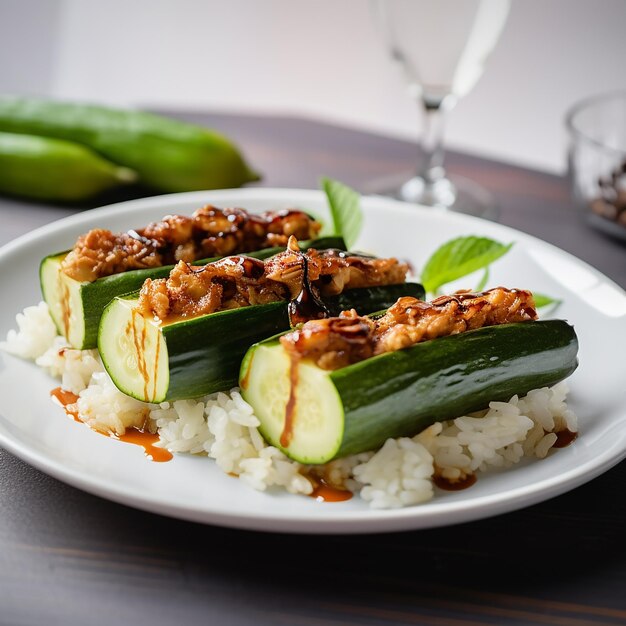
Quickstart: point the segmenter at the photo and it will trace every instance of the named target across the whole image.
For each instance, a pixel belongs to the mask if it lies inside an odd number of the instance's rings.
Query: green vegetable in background
[[[483,269],[483,275],[474,290],[481,291],[485,288],[489,279],[489,268],[491,264],[506,254],[513,247],[513,242],[506,245],[490,238],[471,235],[454,238],[439,246],[426,262],[423,268],[420,280],[428,294],[436,294],[442,286]],[[360,194],[339,181],[324,177],[320,181],[327,198],[333,222],[335,233],[341,234],[349,249],[353,246],[360,234],[363,222],[363,216],[360,204]],[[562,301],[544,294],[534,293],[535,304],[538,309],[552,305],[556,307]]]
[[[452,239],[440,247],[429,259],[422,272],[421,279],[427,292],[435,293],[439,287],[478,270],[483,269],[508,252],[513,244],[505,245],[491,239],[483,237],[469,236]]]
[[[362,229],[363,217],[360,207],[360,197],[358,193],[349,187],[338,181],[327,178],[321,178],[321,184],[327,198],[333,222],[335,234],[341,234],[349,249],[355,244]]]
[[[163,192],[172,192],[237,187],[260,178],[248,166],[236,146],[224,136],[200,126],[144,112],[77,103],[13,97],[0,97],[0,131],[43,136],[71,141],[86,146],[112,162],[136,170],[141,184]]]
[[[138,176],[128,168],[118,166],[106,160],[84,146],[62,140],[0,132],[0,192],[53,201],[81,201],[114,187],[134,182]]]
[[[451,240],[441,245],[430,257],[426,263],[422,272],[421,281],[428,293],[436,293],[441,286],[479,270],[483,270],[483,276],[473,291],[483,291],[489,279],[489,268],[492,263],[507,253],[511,248],[513,243],[506,245],[485,237],[469,236],[463,236]],[[536,308],[543,308],[551,305],[555,307],[562,301],[547,295],[533,292],[534,299]]]
[[[550,306],[556,307],[562,302],[560,299],[549,296],[541,293],[533,292],[533,295],[536,307],[539,308]]]

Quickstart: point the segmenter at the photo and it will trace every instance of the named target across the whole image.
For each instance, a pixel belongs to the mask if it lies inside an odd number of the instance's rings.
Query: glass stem
[[[422,165],[417,174],[427,183],[431,185],[445,177],[445,171],[443,166],[444,158],[444,146],[443,142],[447,113],[454,105],[453,97],[449,95],[442,97],[430,97],[424,93],[421,99],[424,109],[424,121],[421,144],[421,153]]]

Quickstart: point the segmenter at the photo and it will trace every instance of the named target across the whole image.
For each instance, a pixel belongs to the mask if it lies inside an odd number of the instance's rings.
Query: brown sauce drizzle
[[[126,234],[130,237],[140,242],[149,248],[153,248],[157,249],[165,247],[163,246],[159,246],[158,241],[154,239],[149,238],[137,232],[136,230],[131,229],[126,231]]]
[[[288,309],[289,320],[292,328],[309,320],[328,317],[332,314],[321,299],[317,290],[311,283],[309,277],[308,260],[305,254],[299,250],[295,250],[301,259],[303,272],[302,277],[302,287],[300,293],[289,302]]]
[[[317,480],[312,493],[308,495],[320,502],[337,502],[349,500],[353,497],[353,493],[349,490],[336,488],[330,485],[323,480]]]
[[[248,364],[248,366],[244,376],[240,381],[240,388],[244,390],[248,389],[249,383],[249,379],[252,368],[252,361],[254,357],[254,353],[253,353]]]
[[[61,302],[61,309],[64,334],[66,338],[69,336],[69,332],[71,311],[70,298],[69,287],[63,283],[59,273],[59,278],[60,288],[62,293]]]
[[[285,417],[283,429],[279,440],[281,445],[286,448],[290,445],[293,435],[294,417],[296,405],[296,390],[298,382],[298,377],[299,355],[290,352],[290,384],[289,395],[285,410]]]
[[[318,319],[330,316],[330,312],[319,297],[314,291],[308,280],[297,297],[289,302],[288,309],[290,324],[293,327],[312,319]]]
[[[349,258],[372,259],[376,259],[375,256],[360,252],[352,251],[347,251],[336,248],[326,248],[320,251],[320,255],[324,257],[334,257],[346,259]]]
[[[127,326],[125,330],[127,335],[129,330],[132,335],[133,344],[137,355],[137,368],[144,381],[144,398],[148,400],[148,388],[149,378],[145,356],[146,324],[140,312],[133,308],[131,311],[131,322]],[[138,337],[136,322],[138,316],[143,322],[141,337]],[[158,367],[158,360],[155,366]]]
[[[126,443],[130,443],[142,447],[146,456],[154,462],[166,462],[172,460],[173,455],[169,450],[153,445],[158,442],[159,438],[158,434],[134,428],[130,428],[122,435],[108,435],[112,438]]]
[[[467,475],[464,479],[453,482],[436,472],[432,479],[434,484],[440,488],[449,491],[459,491],[470,487],[476,483],[478,477],[473,473]]]
[[[578,438],[578,432],[573,432],[567,429],[565,429],[555,433],[553,433],[557,435],[557,439],[553,446],[555,448],[563,448],[569,445]]]
[[[91,428],[93,431],[119,441],[136,445],[142,447],[146,456],[154,462],[165,462],[169,461],[173,458],[173,454],[166,449],[153,445],[159,441],[159,436],[143,429],[133,428],[127,429],[126,433],[122,435],[117,435]],[[68,416],[72,417],[76,422],[84,424],[84,422],[79,418],[78,411],[71,408],[78,400],[78,396],[72,392],[57,387],[50,391],[50,394],[58,404],[62,406]]]
[[[160,352],[160,338],[157,338],[155,360],[153,374],[153,393],[152,397],[156,396],[157,381],[158,375],[159,358]]]
[[[78,416],[78,412],[69,408],[69,405],[75,404],[78,400],[78,396],[72,392],[65,390],[60,387],[56,387],[50,391],[50,395],[65,411],[67,415],[71,417],[77,422],[82,423]]]

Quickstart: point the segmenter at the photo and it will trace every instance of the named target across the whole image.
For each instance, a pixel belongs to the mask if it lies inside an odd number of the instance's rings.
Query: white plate
[[[140,448],[103,437],[70,420],[50,402],[49,391],[56,383],[31,363],[0,353],[0,444],[35,467],[83,490],[135,507],[188,520],[249,529],[312,533],[348,533],[389,531],[442,526],[491,516],[551,498],[598,476],[622,459],[626,452],[626,294],[606,277],[577,259],[548,244],[509,228],[461,215],[442,214],[381,198],[364,198],[365,226],[357,248],[408,258],[417,269],[441,242],[466,233],[490,236],[504,242],[516,241],[512,251],[492,267],[490,285],[528,288],[564,299],[557,315],[573,323],[580,339],[580,366],[570,380],[570,404],[579,416],[580,436],[572,446],[556,451],[544,460],[527,462],[501,473],[481,474],[475,486],[461,492],[440,492],[427,504],[398,510],[373,511],[359,497],[342,503],[320,503],[310,498],[275,492],[261,493],[220,472],[211,459],[179,456],[169,463],[153,463],[145,458]],[[239,205],[256,211],[296,205],[327,218],[325,198],[317,191],[248,189],[170,195],[129,202],[72,216],[26,235],[0,250],[0,292],[4,300],[0,312],[0,338],[15,326],[14,314],[39,301],[38,262],[44,255],[70,247],[78,235],[95,226],[119,230],[139,226],[170,212],[188,214],[207,201],[220,206]]]

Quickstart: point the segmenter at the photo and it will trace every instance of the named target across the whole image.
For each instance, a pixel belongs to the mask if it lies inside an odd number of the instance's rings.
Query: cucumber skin
[[[139,290],[147,278],[155,279],[167,277],[174,266],[169,265],[156,268],[133,270],[101,278],[90,283],[86,283],[81,286],[81,296],[83,303],[85,330],[84,340],[82,346],[74,346],[79,349],[89,349],[97,347],[98,333],[98,328],[105,306],[115,297]],[[304,250],[311,248],[334,248],[345,249],[345,243],[341,237],[331,236],[308,241],[301,242],[300,247]],[[284,247],[273,247],[244,254],[247,256],[264,259],[283,251]],[[199,265],[203,265],[221,258],[215,257],[193,262]],[[40,265],[40,271],[46,259],[58,257],[64,253],[55,253],[44,258]]]
[[[345,425],[343,441],[334,458],[379,448],[389,438],[414,435],[435,422],[456,417],[487,407],[490,401],[509,401],[514,394],[522,395],[531,390],[555,384],[570,375],[577,367],[578,342],[573,327],[561,320],[549,320],[487,327],[447,337],[427,341],[407,349],[381,355],[335,371],[329,375],[339,394],[344,407]]]
[[[237,187],[260,178],[248,166],[236,146],[222,135],[203,127],[170,118],[133,110],[126,110],[88,104],[31,98],[7,97],[0,98],[0,131],[36,135],[68,140],[85,145],[112,161],[135,170],[144,184],[165,192],[173,192]]]
[[[400,297],[407,296],[423,299],[425,295],[424,287],[419,283],[406,282],[402,284],[350,289],[338,295],[323,299],[332,316],[337,316],[343,311],[355,308],[359,314],[371,314],[388,308],[394,304]]]
[[[289,328],[287,308],[283,301],[265,305],[248,307],[216,313],[163,327],[162,332],[168,349],[169,383],[166,401],[200,397],[214,392],[226,390],[236,386],[242,357],[251,344]]]
[[[76,202],[90,199],[107,190],[134,182],[136,175],[129,169],[119,167],[82,145],[62,140],[30,135],[0,132],[0,191],[17,196],[56,202]]]

